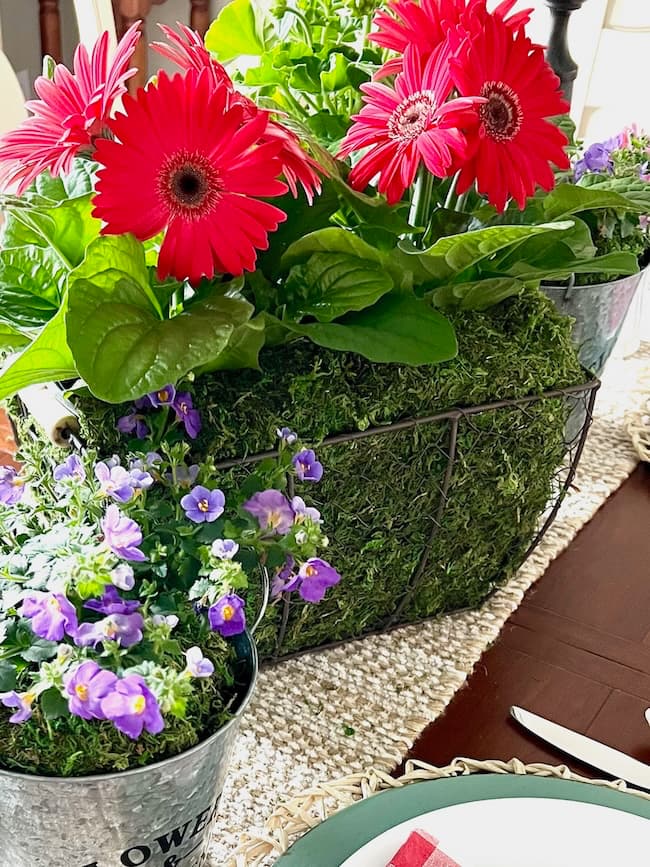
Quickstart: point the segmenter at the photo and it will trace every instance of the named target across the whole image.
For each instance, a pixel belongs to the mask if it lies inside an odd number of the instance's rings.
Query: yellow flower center
[[[268,516],[268,526],[275,528],[279,526],[282,520],[281,514],[277,511],[271,511]]]
[[[146,700],[144,696],[140,695],[135,698],[133,702],[133,713],[140,715],[145,712],[146,706]]]
[[[207,500],[208,499],[202,498],[204,499],[199,500],[197,505],[199,510],[205,513],[209,511],[209,504]]]
[[[31,693],[27,692],[29,693],[24,693],[22,696],[22,700],[28,705],[32,704],[36,697],[35,693]]]
[[[116,626],[113,622],[109,620],[105,624],[103,629],[104,633],[107,637],[111,639],[115,639],[119,632],[118,628]]]
[[[225,605],[222,610],[222,614],[224,621],[228,621],[232,620],[235,614],[235,610],[233,606],[229,605]]]
[[[164,389],[157,392],[157,396],[160,402],[167,402],[169,398],[168,390]]]
[[[305,573],[306,577],[312,577],[317,574],[317,569],[313,566],[308,564],[305,568]]]
[[[88,686],[82,683],[75,686],[75,692],[78,698],[82,701],[87,701],[88,697]]]
[[[61,606],[59,602],[55,597],[51,597],[48,601],[47,604],[49,607],[57,611],[61,611]]]

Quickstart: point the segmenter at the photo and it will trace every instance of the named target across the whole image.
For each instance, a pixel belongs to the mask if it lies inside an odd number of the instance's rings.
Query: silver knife
[[[516,706],[510,708],[512,717],[526,728],[547,742],[583,762],[614,777],[621,779],[636,786],[650,791],[650,767],[618,750]]]

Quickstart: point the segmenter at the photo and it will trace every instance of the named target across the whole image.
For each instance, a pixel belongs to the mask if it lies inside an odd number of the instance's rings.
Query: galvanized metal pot
[[[232,720],[197,746],[179,755],[143,768],[107,775],[73,778],[40,777],[0,771],[0,867],[178,867],[199,867],[206,864],[208,845],[240,720],[254,690],[258,667],[256,647],[249,633],[236,638],[240,692]]]

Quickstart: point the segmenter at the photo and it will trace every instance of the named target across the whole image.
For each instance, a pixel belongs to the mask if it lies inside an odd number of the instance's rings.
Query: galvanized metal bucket
[[[250,635],[245,633],[235,639],[240,691],[232,720],[197,746],[177,756],[142,768],[109,775],[73,778],[52,778],[0,771],[0,867],[178,867],[200,867],[207,864],[207,851],[230,758],[242,715],[253,693],[258,669],[257,651]]]

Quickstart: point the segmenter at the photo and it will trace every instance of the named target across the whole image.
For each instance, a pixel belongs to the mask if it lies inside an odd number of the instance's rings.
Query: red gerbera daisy
[[[239,275],[245,270],[255,270],[256,249],[268,249],[268,234],[287,218],[282,210],[256,197],[271,197],[285,194],[288,187],[278,179],[283,167],[278,157],[281,145],[274,141],[262,142],[269,119],[263,111],[244,123],[242,106],[228,104],[229,92],[225,86],[216,84],[210,70],[189,70],[184,77],[179,74],[171,78],[161,71],[157,84],[124,99],[125,114],[120,112],[109,124],[115,140],[100,139],[95,155],[100,164],[94,215],[105,222],[102,234],[132,233],[142,241],[166,230],[159,258],[158,275],[161,280],[170,275],[197,284],[203,276],[210,278],[217,272]]]
[[[40,76],[34,86],[39,99],[27,102],[26,107],[34,115],[0,139],[0,173],[5,184],[19,183],[18,192],[22,193],[40,173],[48,169],[55,175],[70,170],[74,156],[86,149],[90,152],[95,138],[101,135],[112,113],[116,100],[126,92],[125,83],[137,70],[127,68],[140,35],[137,22],[124,34],[110,63],[108,56],[108,33],[104,32],[93,46],[91,56],[83,45],[78,46],[74,56],[73,73],[60,64],[55,67],[53,80]]]
[[[390,0],[387,11],[376,12],[373,23],[377,30],[369,35],[370,40],[381,46],[402,54],[408,45],[416,45],[424,60],[445,40],[450,29],[461,23],[468,29],[472,20],[476,15],[487,15],[486,0],[402,0]],[[491,14],[503,19],[516,32],[528,23],[532,9],[525,9],[507,17],[517,0],[502,0]],[[402,64],[402,57],[396,57],[384,64],[377,74],[378,78],[399,72]]]
[[[393,89],[377,81],[360,85],[366,104],[358,115],[353,117],[354,122],[344,140],[338,156],[343,157],[363,148],[370,147],[351,171],[349,181],[353,188],[363,190],[375,175],[379,175],[378,190],[385,194],[390,204],[397,203],[414,179],[421,161],[431,173],[439,177],[447,176],[454,159],[463,159],[466,149],[466,141],[461,129],[470,122],[476,123],[476,105],[483,101],[472,98],[455,99],[445,103],[452,87],[449,69],[450,47],[443,43],[433,52],[424,66],[415,47],[408,47],[405,52],[403,71],[397,76]]]
[[[179,22],[179,35],[171,28],[164,25],[159,25],[169,44],[157,42],[152,43],[151,48],[183,69],[210,70],[216,82],[225,84],[230,92],[230,103],[243,105],[245,121],[258,114],[260,110],[251,99],[236,91],[233,83],[222,64],[213,59],[198,33]],[[279,157],[283,165],[283,174],[291,192],[294,197],[298,195],[297,182],[301,184],[310,205],[313,201],[314,195],[321,192],[321,182],[317,170],[323,171],[322,167],[303,150],[297,136],[279,123],[269,119],[265,135],[265,141],[278,141],[281,145]]]
[[[450,61],[452,77],[460,95],[478,94],[487,101],[479,107],[479,123],[472,134],[468,136],[469,146],[468,160],[458,164],[460,174],[456,189],[461,194],[476,180],[477,189],[500,211],[504,211],[508,197],[512,197],[522,210],[528,196],[533,195],[537,184],[549,191],[556,184],[551,162],[561,169],[569,168],[569,159],[564,149],[569,142],[559,128],[544,118],[564,114],[569,108],[559,89],[559,80],[545,60],[542,48],[533,44],[522,32],[515,33],[498,17],[487,16],[480,31],[473,33],[472,38],[464,41],[459,55]]]

